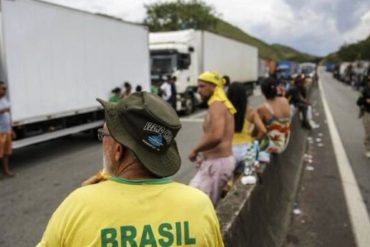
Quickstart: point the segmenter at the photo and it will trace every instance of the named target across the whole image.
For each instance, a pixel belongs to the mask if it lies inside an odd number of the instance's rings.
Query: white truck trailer
[[[244,83],[257,81],[258,73],[258,49],[247,44],[205,31],[184,30],[182,31],[150,33],[150,45],[151,75],[152,83],[156,83],[164,75],[176,76],[177,99],[177,110],[182,110],[188,113],[194,111],[195,99],[194,94],[197,83],[197,77],[203,71],[217,71],[224,75],[228,75],[232,81],[242,82]]]
[[[16,138],[13,144],[13,148],[17,148],[75,133],[97,128],[102,125],[104,116],[101,106],[95,99],[99,97],[108,99],[111,90],[115,87],[122,87],[124,81],[130,81],[134,87],[140,84],[146,92],[150,90],[149,52],[148,32],[146,27],[107,16],[69,8],[37,0],[1,0],[1,37],[0,79],[6,82],[8,86],[8,95],[11,105],[11,115]]]

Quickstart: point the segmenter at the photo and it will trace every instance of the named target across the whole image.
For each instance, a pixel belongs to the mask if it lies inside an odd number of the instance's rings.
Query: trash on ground
[[[241,179],[241,183],[244,185],[252,184],[256,184],[257,180],[255,176],[251,175],[247,175],[249,176],[243,176]]]
[[[306,169],[308,171],[313,171],[314,169],[314,167],[312,166],[307,166]]]
[[[297,208],[293,210],[293,212],[295,215],[299,215],[303,213],[302,212],[300,209]]]
[[[310,120],[309,122],[310,126],[314,129],[316,129],[320,127],[321,126],[314,121],[315,120]]]
[[[269,153],[264,151],[261,151],[259,152],[258,161],[264,163],[269,163],[270,161],[270,155]]]
[[[304,154],[304,159],[306,160],[311,159],[314,157],[312,155],[308,154]]]

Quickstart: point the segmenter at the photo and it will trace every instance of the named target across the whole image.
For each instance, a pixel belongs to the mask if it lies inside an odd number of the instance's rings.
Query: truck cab
[[[176,111],[184,111],[189,114],[194,111],[195,103],[194,94],[196,90],[196,74],[194,70],[195,57],[194,48],[186,44],[164,43],[158,44],[150,44],[150,67],[152,84],[159,85],[165,76],[175,76],[177,79],[175,83],[177,94],[177,98]]]
[[[316,65],[315,63],[311,63],[307,62],[308,63],[301,63],[299,66],[299,72],[303,74],[307,80],[312,81],[315,77],[316,79]]]
[[[233,82],[238,82],[245,83],[252,87],[257,80],[258,68],[258,52],[257,48],[241,42],[211,32],[190,29],[177,31],[150,33],[149,37],[150,59],[152,86],[160,83],[161,77],[166,76],[174,76],[178,79],[175,83],[177,92],[177,99],[176,110],[185,112],[187,114],[193,112],[194,108],[200,101],[199,94],[196,93],[198,75],[204,71],[216,71],[221,74],[229,76]]]
[[[277,78],[281,78],[282,77],[285,79],[287,79],[294,76],[294,75],[298,73],[298,67],[297,63],[290,61],[284,60],[280,60],[282,61],[279,61],[276,68],[276,72]]]

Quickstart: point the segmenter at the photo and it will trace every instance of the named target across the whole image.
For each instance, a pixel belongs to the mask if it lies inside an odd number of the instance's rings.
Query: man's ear
[[[114,152],[114,160],[117,162],[121,160],[123,156],[127,149],[122,145],[118,143],[115,143]]]

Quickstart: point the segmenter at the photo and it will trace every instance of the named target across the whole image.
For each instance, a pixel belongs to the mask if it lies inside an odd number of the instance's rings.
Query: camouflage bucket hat
[[[139,161],[151,172],[160,177],[166,177],[175,174],[179,169],[181,164],[181,160],[176,143],[174,139],[181,127],[181,124],[175,110],[166,102],[156,95],[145,92],[136,92],[116,103],[110,103],[101,99],[97,99],[103,106],[105,111],[106,125],[112,137],[119,143],[131,150]]]

